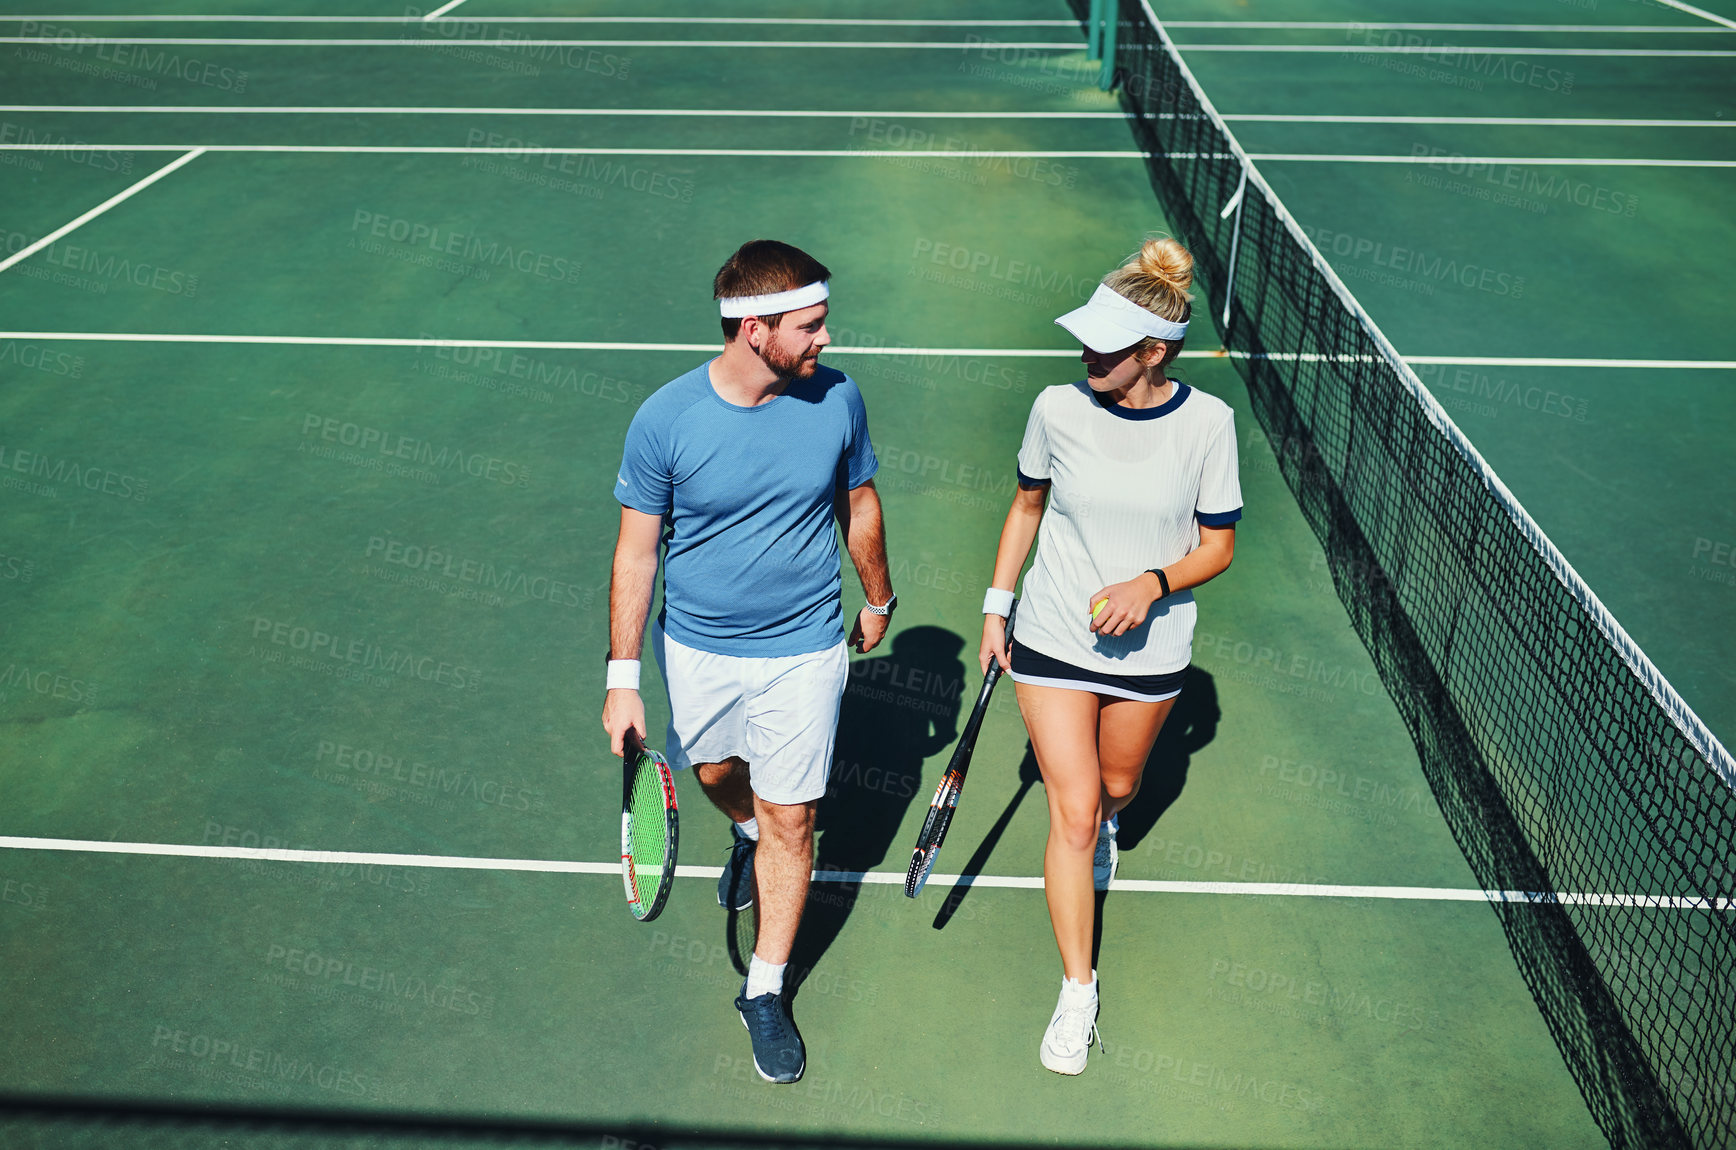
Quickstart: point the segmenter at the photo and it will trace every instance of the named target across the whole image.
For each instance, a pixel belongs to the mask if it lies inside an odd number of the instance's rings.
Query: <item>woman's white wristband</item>
[[[607,664],[606,686],[607,690],[624,689],[638,691],[640,687],[641,671],[641,661],[636,659],[610,659]]]
[[[1010,614],[1014,601],[1014,591],[990,587],[985,593],[983,608],[983,614],[994,614],[1005,618]]]

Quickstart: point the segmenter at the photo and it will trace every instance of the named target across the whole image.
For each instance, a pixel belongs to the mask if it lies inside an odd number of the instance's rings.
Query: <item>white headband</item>
[[[777,315],[811,306],[827,299],[829,292],[827,281],[817,281],[799,288],[767,295],[727,297],[719,299],[720,311],[723,318],[744,318],[750,316]]]
[[[1188,326],[1186,322],[1178,323],[1160,317],[1105,285],[1099,284],[1085,307],[1098,313],[1118,326],[1137,332],[1145,336],[1169,340],[1179,340],[1184,337]]]

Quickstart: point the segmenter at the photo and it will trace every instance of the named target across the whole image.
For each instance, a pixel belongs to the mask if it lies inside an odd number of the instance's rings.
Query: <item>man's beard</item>
[[[799,354],[784,352],[769,344],[759,353],[766,366],[781,378],[787,380],[805,379],[812,376],[817,367],[817,359],[808,359]]]

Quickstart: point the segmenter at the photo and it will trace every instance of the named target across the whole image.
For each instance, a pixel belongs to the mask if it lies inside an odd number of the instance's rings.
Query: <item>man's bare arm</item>
[[[623,507],[613,564],[610,591],[610,659],[640,659],[646,623],[653,598],[658,561],[657,551],[662,529],[662,517]],[[602,718],[615,754],[622,754],[622,739],[629,726],[637,729],[642,738],[646,732],[643,701],[638,691],[618,689],[608,691]]]
[[[851,490],[837,500],[837,516],[844,532],[847,550],[856,569],[868,602],[877,606],[886,604],[893,595],[886,552],[882,509],[877,492],[871,480]],[[882,639],[889,624],[888,617],[862,610],[850,637],[850,643],[863,653],[873,649]]]
[[[616,548],[613,560],[610,590],[610,659],[640,659],[646,623],[653,598],[658,561],[657,549],[661,536],[663,518],[623,507]]]

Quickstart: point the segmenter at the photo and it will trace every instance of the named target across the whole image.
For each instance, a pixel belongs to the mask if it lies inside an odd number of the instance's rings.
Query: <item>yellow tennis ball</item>
[[[1092,611],[1092,617],[1095,618],[1109,602],[1109,598],[1104,598],[1095,604]]]

